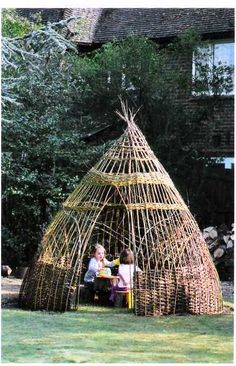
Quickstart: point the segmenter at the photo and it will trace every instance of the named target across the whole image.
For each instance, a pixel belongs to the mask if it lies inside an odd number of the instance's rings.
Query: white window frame
[[[224,164],[224,168],[227,170],[231,170],[234,166],[234,159],[233,157],[229,157],[225,156],[227,157],[211,157],[211,159],[214,163],[219,164]]]

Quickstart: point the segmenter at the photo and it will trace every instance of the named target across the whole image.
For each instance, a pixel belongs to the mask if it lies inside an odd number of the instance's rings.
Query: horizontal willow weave
[[[117,112],[120,117],[126,121],[128,126],[125,132],[90,171],[86,174],[77,188],[68,198],[47,230],[42,242],[42,249],[24,278],[20,293],[20,304],[23,308],[65,311],[79,306],[80,290],[91,246],[98,242],[105,247],[108,259],[115,259],[124,248],[130,248],[134,251],[135,263],[142,271],[134,274],[134,311],[136,315],[154,316],[188,312],[194,314],[213,314],[222,312],[222,297],[219,278],[211,258],[206,244],[198,226],[171,179],[149,146],[144,136],[133,120],[135,115],[122,104],[123,113]]]

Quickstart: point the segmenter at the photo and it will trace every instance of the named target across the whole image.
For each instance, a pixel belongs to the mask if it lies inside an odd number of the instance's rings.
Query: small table
[[[111,294],[112,286],[117,284],[119,279],[119,276],[104,275],[98,275],[95,279],[94,284],[95,296],[95,300],[97,296],[97,298],[98,304],[104,306],[110,306],[111,304],[110,298]]]
[[[99,275],[95,277],[94,286],[94,290],[97,291],[110,291],[112,285],[114,286],[118,283],[119,279],[119,276],[107,275]]]

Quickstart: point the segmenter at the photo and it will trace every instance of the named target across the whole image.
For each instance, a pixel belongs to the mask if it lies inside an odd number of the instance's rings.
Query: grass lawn
[[[233,363],[233,314],[202,316],[137,317],[126,309],[107,308],[84,306],[77,311],[62,313],[50,313],[42,311],[25,311],[18,309],[2,309],[2,362],[47,363],[51,362],[56,363],[158,363]]]

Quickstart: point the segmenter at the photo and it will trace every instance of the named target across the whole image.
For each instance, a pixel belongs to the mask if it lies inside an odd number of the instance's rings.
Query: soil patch
[[[13,277],[3,278],[2,276],[1,281],[1,296],[2,308],[17,307],[18,307],[18,299],[19,295],[20,287],[22,283],[22,279],[20,279]]]

